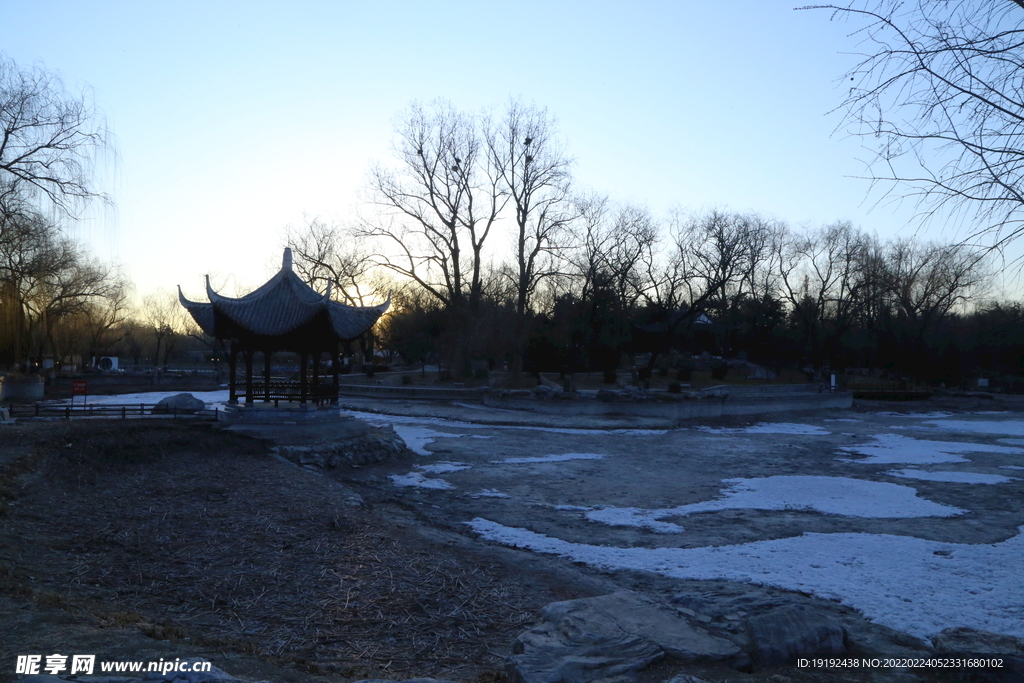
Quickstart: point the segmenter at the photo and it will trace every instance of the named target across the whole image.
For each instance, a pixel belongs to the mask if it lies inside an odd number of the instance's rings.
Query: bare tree
[[[865,137],[874,149],[870,177],[888,195],[914,198],[924,218],[943,210],[973,225],[964,242],[984,237],[994,246],[1006,245],[1024,233],[1024,84],[1019,77],[1024,69],[1024,0],[937,1],[933,0],[865,0],[861,2],[810,7],[833,10],[833,17],[866,21],[866,25],[856,33],[862,36],[866,54],[845,76],[850,88],[840,108],[845,110],[851,133]]]
[[[395,152],[400,165],[396,171],[379,165],[371,171],[371,199],[383,213],[362,227],[361,235],[380,240],[385,248],[377,256],[378,263],[415,282],[448,308],[459,311],[477,309],[482,292],[485,243],[508,200],[508,195],[501,187],[501,178],[485,148],[476,119],[456,111],[449,103],[438,101],[427,107],[414,103],[398,122]]]
[[[359,236],[354,232],[315,218],[308,221],[304,230],[288,230],[287,241],[294,253],[294,266],[299,275],[315,289],[326,290],[329,284],[333,298],[354,306],[368,306],[371,298],[382,294],[371,286],[373,263],[359,242]]]
[[[170,355],[179,338],[187,333],[191,319],[186,310],[180,305],[177,295],[161,288],[143,297],[143,306],[140,317],[146,324],[155,341],[155,348],[153,360],[155,366],[162,366],[166,372]],[[163,347],[163,363],[161,363],[161,347]]]
[[[656,346],[649,360],[646,371],[649,377],[660,352],[666,347],[677,329],[697,319],[700,314],[713,310],[724,311],[729,308],[731,299],[741,297],[746,293],[744,288],[760,281],[756,274],[763,259],[769,258],[766,248],[769,243],[763,232],[774,228],[759,216],[728,213],[716,210],[699,215],[689,216],[677,211],[670,221],[671,244],[666,258],[659,259],[655,250],[646,251],[645,264],[649,277],[639,293],[651,307],[662,314],[664,321],[660,345]]]
[[[39,195],[66,214],[72,215],[84,200],[95,197],[106,198],[91,187],[92,165],[96,155],[110,149],[110,137],[94,107],[84,96],[69,95],[58,76],[37,66],[26,68],[19,67],[10,59],[0,56],[0,204],[9,203],[15,195],[26,196]]]
[[[512,100],[504,117],[497,125],[486,122],[484,135],[492,166],[500,176],[502,186],[515,213],[515,256],[514,273],[515,307],[518,317],[524,317],[529,310],[532,296],[539,283],[557,272],[557,261],[554,257],[565,249],[565,232],[575,213],[570,195],[570,159],[556,138],[555,123],[547,112]]]
[[[780,245],[779,272],[780,294],[789,307],[794,322],[803,335],[805,351],[813,362],[829,360],[838,341],[853,325],[867,304],[868,261],[873,241],[869,236],[857,230],[848,222],[838,222],[813,232],[795,235]]]
[[[914,240],[899,240],[890,244],[887,250],[887,278],[897,315],[905,321],[916,340],[922,342],[929,331],[943,320],[956,305],[965,303],[982,294],[991,275],[983,252],[961,245],[922,244]]]

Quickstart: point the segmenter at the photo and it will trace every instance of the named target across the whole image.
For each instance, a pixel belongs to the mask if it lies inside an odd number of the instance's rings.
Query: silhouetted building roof
[[[237,298],[223,296],[213,290],[206,275],[206,288],[210,303],[193,302],[184,297],[179,286],[179,301],[189,312],[204,332],[220,339],[245,338],[279,346],[306,346],[312,343],[346,341],[354,339],[367,332],[390,305],[390,299],[381,305],[370,307],[354,307],[330,300],[330,285],[324,294],[318,293],[293,272],[291,249],[286,247],[281,270],[262,286],[244,296]]]

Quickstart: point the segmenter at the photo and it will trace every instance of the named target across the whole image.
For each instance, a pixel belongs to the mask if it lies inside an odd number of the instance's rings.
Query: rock
[[[988,632],[965,627],[958,627],[945,629],[931,639],[937,652],[944,653],[985,654],[998,654],[1024,656],[1024,640],[1013,636]]]
[[[985,657],[987,655],[1003,659],[1002,668],[979,669],[974,671],[975,676],[967,680],[980,683],[1004,683],[1024,681],[1024,640],[1013,636],[988,632],[965,627],[947,628],[931,638],[937,652],[944,655],[973,656]]]
[[[705,680],[688,674],[680,674],[664,682],[666,683],[707,683]]]
[[[606,389],[601,389],[597,391],[596,396],[597,400],[604,402],[610,402],[616,400],[617,396],[616,392]]]
[[[422,678],[415,678],[413,679],[407,679],[403,681],[396,681],[388,679],[365,679],[354,682],[357,683],[455,683],[444,679]]]
[[[173,396],[167,397],[158,402],[151,412],[155,413],[167,413],[192,414],[198,411],[205,409],[205,403],[189,393],[183,393]]]
[[[556,389],[546,385],[541,384],[537,386],[532,390],[535,397],[543,399],[552,397],[556,393]]]
[[[666,655],[685,662],[727,662],[739,667],[749,660],[734,642],[713,635],[693,625],[677,609],[651,601],[633,592],[623,591],[604,596],[552,603],[541,612],[545,623],[519,636],[514,644],[508,670],[511,683],[583,683],[615,676],[626,676],[623,680]]]
[[[800,656],[816,654],[841,654],[846,652],[845,630],[842,626],[823,614],[804,605],[787,605],[751,618],[747,624],[750,641],[750,654],[755,666],[764,667],[783,665]]]
[[[629,680],[632,675],[664,657],[664,652],[653,643],[641,637],[627,634],[612,624],[601,624],[607,628],[602,632],[593,623],[556,625],[552,623],[545,623],[519,636],[513,646],[513,656],[509,658],[507,671],[510,683],[589,683],[596,680],[622,676]]]
[[[9,409],[4,407],[0,407],[0,423],[8,422],[11,420],[10,416]]]
[[[282,445],[274,447],[273,451],[285,459],[298,465],[332,469],[346,465],[358,467],[379,463],[400,457],[411,456],[403,441],[391,427],[369,429],[359,438],[348,438],[333,440],[324,440],[302,445]]]

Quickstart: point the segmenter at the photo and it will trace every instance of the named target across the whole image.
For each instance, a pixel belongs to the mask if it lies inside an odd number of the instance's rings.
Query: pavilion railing
[[[256,402],[272,401],[276,403],[283,401],[294,402],[299,402],[303,396],[300,382],[276,381],[268,385],[254,382],[252,389],[252,399]],[[309,384],[306,388],[306,401],[318,405],[325,403],[335,402],[338,397],[338,388],[332,384]],[[236,381],[235,388],[236,401],[240,403],[246,401],[245,385]]]

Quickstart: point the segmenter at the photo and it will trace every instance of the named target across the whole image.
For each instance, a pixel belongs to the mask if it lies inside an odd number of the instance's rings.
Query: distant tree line
[[[1018,375],[1024,346],[1018,303],[994,302],[989,297],[994,267],[988,250],[907,238],[885,241],[844,221],[812,230],[792,230],[783,223],[757,214],[715,211],[692,214],[679,211],[661,221],[640,205],[621,204],[573,186],[572,160],[558,138],[555,123],[546,111],[512,100],[502,117],[463,114],[444,102],[412,106],[397,120],[394,163],[371,168],[368,209],[360,221],[342,228],[315,220],[288,233],[301,273],[322,290],[329,280],[338,299],[360,305],[394,290],[392,314],[377,327],[378,344],[398,352],[406,361],[444,365],[458,377],[483,361],[518,372],[614,371],[638,353],[646,360],[641,374],[703,352],[716,356],[742,357],[770,367],[879,369],[924,380],[957,383],[980,368]]]

